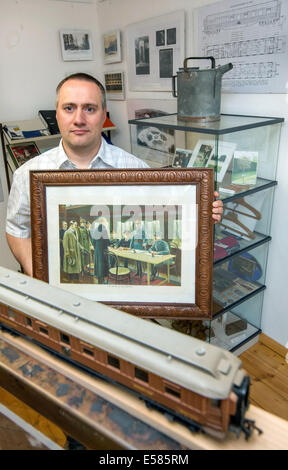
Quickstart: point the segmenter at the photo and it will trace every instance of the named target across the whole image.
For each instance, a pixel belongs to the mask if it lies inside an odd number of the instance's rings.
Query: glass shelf
[[[228,350],[233,350],[248,341],[261,331],[261,319],[265,284],[268,252],[271,239],[271,222],[273,210],[274,193],[277,186],[276,176],[281,128],[284,118],[275,117],[222,114],[219,121],[200,123],[179,120],[177,114],[166,114],[159,116],[129,120],[132,153],[142,159],[152,168],[166,167],[175,169],[196,168],[214,168],[215,182],[214,189],[218,191],[224,205],[224,210],[221,222],[214,227],[214,260],[213,315],[210,323],[203,322],[204,328],[200,328],[198,321],[172,322],[172,327],[205,340],[209,336],[211,342],[219,340]],[[223,322],[224,333],[213,340],[213,327],[216,323],[219,330],[219,324]],[[246,270],[253,269],[253,262],[260,275],[245,279]],[[228,332],[238,328],[244,330],[227,335],[225,328]],[[225,321],[235,324],[226,328]],[[207,330],[211,330],[211,337],[207,334]]]
[[[271,237],[254,231],[255,239],[253,240],[246,240],[240,237],[232,235],[224,230],[219,232],[215,239],[214,244],[214,265],[215,267],[224,262],[234,257],[243,252],[248,252],[261,245],[267,243],[271,241]],[[220,233],[222,237],[220,239]]]
[[[265,126],[280,123],[284,121],[284,118],[264,117],[251,116],[241,115],[221,114],[221,120],[205,123],[197,123],[179,120],[177,114],[169,114],[163,116],[148,118],[132,119],[127,122],[130,124],[140,124],[154,126],[160,128],[164,127],[170,129],[188,132],[197,132],[218,135],[228,134],[252,128]]]

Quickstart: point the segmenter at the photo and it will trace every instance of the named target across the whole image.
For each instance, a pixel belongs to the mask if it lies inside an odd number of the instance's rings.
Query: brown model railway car
[[[229,429],[239,434],[242,430],[248,438],[255,424],[244,417],[248,407],[249,379],[241,367],[241,361],[230,353],[217,347],[150,322],[119,311],[105,305],[88,300],[19,273],[0,267],[0,322],[3,326],[30,338],[50,350],[92,371],[101,377],[125,387],[137,394],[149,405],[165,412],[170,418],[184,422],[193,430],[201,430],[223,438]]]

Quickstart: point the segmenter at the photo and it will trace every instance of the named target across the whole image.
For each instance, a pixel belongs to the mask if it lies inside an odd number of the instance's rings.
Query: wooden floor
[[[245,352],[240,355],[244,367],[247,371],[251,378],[250,402],[254,405],[287,420],[288,420],[288,362],[287,349],[277,343],[265,335],[261,333],[258,343]],[[0,403],[15,413],[42,433],[63,448],[67,448],[67,443],[65,434],[55,425],[1,388],[0,389]],[[3,448],[3,438],[1,441],[1,433],[7,437],[8,426],[5,420],[0,418],[0,449]],[[23,449],[23,445],[18,438],[18,444],[10,442],[13,449]]]
[[[240,355],[244,369],[246,369],[251,378],[250,403],[254,405],[278,416],[284,419],[288,420],[288,352],[286,348],[265,335],[261,334],[257,343],[246,351]]]

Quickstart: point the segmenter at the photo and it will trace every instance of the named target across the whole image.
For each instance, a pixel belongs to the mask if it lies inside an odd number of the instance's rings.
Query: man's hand
[[[212,218],[214,219],[214,223],[219,223],[221,220],[223,212],[223,203],[221,200],[217,199],[219,196],[219,193],[216,191],[214,191],[214,196],[216,199],[213,203],[212,206]]]

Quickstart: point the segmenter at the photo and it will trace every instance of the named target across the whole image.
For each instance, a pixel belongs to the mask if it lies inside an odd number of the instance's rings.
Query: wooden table
[[[147,284],[150,285],[150,267],[153,263],[153,265],[158,265],[167,262],[167,282],[170,283],[170,260],[176,257],[170,254],[164,255],[153,255],[147,251],[128,249],[113,248],[109,247],[109,251],[110,251],[117,256],[127,259],[134,260],[139,262],[143,262],[147,264]]]
[[[126,449],[173,451],[181,450],[185,453],[188,449],[225,450],[288,449],[288,422],[255,407],[251,406],[248,413],[249,419],[255,419],[257,424],[264,432],[260,436],[255,432],[249,440],[245,441],[243,434],[238,440],[231,432],[223,442],[203,434],[193,434],[185,427],[177,423],[171,423],[161,413],[147,408],[139,399],[116,386],[111,385],[84,372],[60,359],[56,358],[29,341],[1,332],[0,337],[0,386],[5,389],[59,426],[66,433],[76,439],[89,449],[111,450]]]

